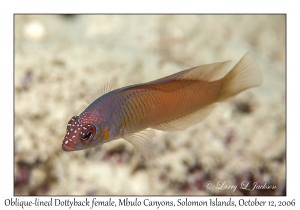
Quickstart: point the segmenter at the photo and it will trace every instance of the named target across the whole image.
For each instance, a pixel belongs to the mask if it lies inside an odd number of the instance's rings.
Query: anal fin
[[[151,128],[159,130],[170,131],[174,131],[183,130],[204,120],[211,112],[217,105],[218,104],[213,104],[208,106],[207,106],[196,111],[192,113],[176,119],[162,123],[158,125],[151,127]]]

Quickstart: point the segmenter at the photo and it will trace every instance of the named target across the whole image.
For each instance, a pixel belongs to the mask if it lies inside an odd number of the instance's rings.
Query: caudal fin
[[[243,57],[234,67],[222,80],[223,84],[223,88],[220,94],[218,101],[222,101],[241,92],[246,89],[261,85],[263,80],[263,78],[259,67],[254,58],[250,52],[247,52]]]

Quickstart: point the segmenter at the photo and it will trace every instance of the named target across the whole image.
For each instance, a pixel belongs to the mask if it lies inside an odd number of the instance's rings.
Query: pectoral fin
[[[153,144],[152,139],[154,132],[154,131],[150,129],[146,129],[137,133],[123,135],[123,138],[129,142],[137,148],[142,154],[145,158],[146,160],[150,160],[154,158],[153,149]]]

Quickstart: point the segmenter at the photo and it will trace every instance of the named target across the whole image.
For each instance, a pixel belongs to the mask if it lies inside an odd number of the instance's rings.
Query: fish
[[[204,120],[211,113],[218,103],[223,102],[230,98],[247,89],[261,85],[263,81],[261,71],[251,52],[247,52],[241,59],[231,70],[230,67],[231,60],[226,61],[197,66],[147,83],[136,84],[113,90],[110,82],[104,85],[97,94],[87,97],[86,100],[90,104],[80,115],[71,117],[67,125],[66,134],[61,145],[64,151],[75,151],[91,148],[122,138],[134,145],[142,154],[146,160],[150,160],[154,158],[152,137],[154,130],[173,131],[181,131]]]

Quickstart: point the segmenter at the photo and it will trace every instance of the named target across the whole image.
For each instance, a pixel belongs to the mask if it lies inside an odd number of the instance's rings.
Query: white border
[[[0,127],[2,136],[1,141],[1,176],[0,187],[1,197],[0,201],[1,209],[5,209],[4,200],[13,197],[13,104],[13,49],[12,45],[13,41],[13,14],[16,13],[82,13],[90,12],[95,13],[145,13],[213,13],[217,12],[236,13],[287,13],[287,36],[288,40],[287,44],[287,70],[288,91],[287,96],[288,103],[287,110],[287,162],[288,173],[287,180],[287,197],[259,197],[258,200],[275,201],[283,200],[287,201],[296,198],[297,193],[300,186],[297,178],[299,177],[299,166],[298,155],[300,150],[299,145],[300,140],[298,131],[299,129],[300,103],[299,82],[299,53],[297,52],[299,48],[299,13],[297,7],[296,1],[237,1],[166,1],[162,2],[161,1],[150,1],[84,1],[80,4],[68,1],[64,2],[60,1],[53,1],[49,2],[39,1],[20,1],[14,2],[2,1],[0,4],[1,16],[0,20],[1,30],[0,43],[1,41],[1,59],[0,76],[1,80],[0,93],[1,91]],[[164,200],[171,200],[176,201],[178,197],[152,197],[149,199]],[[208,200],[212,197],[191,197],[192,200]],[[240,198],[253,200],[256,198],[234,197],[233,199],[237,202]],[[32,197],[18,197],[22,200],[32,200]],[[230,197],[217,197],[223,200],[228,200]],[[56,207],[59,209],[66,209],[66,207]],[[44,197],[43,200],[47,200],[51,197]],[[146,198],[139,197],[140,201]],[[79,201],[84,197],[78,197]],[[114,197],[115,201],[120,197]],[[37,209],[44,209],[39,207],[34,207]]]

